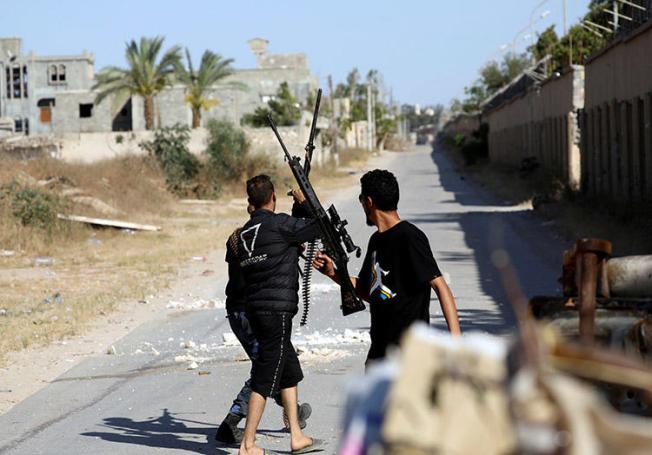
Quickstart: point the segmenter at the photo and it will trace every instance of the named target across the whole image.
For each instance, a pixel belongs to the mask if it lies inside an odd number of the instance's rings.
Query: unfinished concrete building
[[[141,97],[134,96],[122,106],[113,106],[110,99],[96,106],[95,101],[96,93],[91,90],[95,82],[94,55],[85,51],[78,55],[64,56],[38,56],[32,52],[23,55],[21,38],[0,38],[0,132],[13,134],[62,136],[72,134],[144,130],[143,103]],[[203,114],[203,124],[211,118],[224,118],[238,124],[243,115],[266,103],[275,95],[281,83],[287,82],[292,93],[303,103],[317,88],[319,79],[310,73],[307,57],[303,54],[268,54],[268,41],[258,38],[248,41],[257,61],[256,69],[237,69],[234,74],[213,88],[209,96],[218,100],[218,104]],[[157,127],[170,126],[177,123],[191,125],[191,111],[185,100],[185,86],[174,84],[155,98],[155,121]],[[242,88],[236,88],[234,82]]]

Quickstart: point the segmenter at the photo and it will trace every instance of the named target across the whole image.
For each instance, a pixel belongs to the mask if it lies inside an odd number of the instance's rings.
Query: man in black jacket
[[[263,450],[255,445],[255,434],[264,410],[266,399],[280,393],[285,412],[288,418],[291,436],[291,451],[302,452],[307,449],[318,451],[321,441],[305,436],[300,427],[297,414],[297,385],[304,378],[297,354],[291,342],[292,319],[298,310],[298,272],[297,263],[301,244],[315,239],[318,234],[318,228],[314,221],[275,213],[276,201],[273,184],[268,176],[260,175],[247,181],[248,200],[255,210],[240,232],[238,243],[238,255],[245,283],[247,315],[258,344],[258,353],[255,359],[251,385],[252,391],[248,405],[248,411],[244,435],[240,448],[239,454],[265,454]],[[300,192],[295,192],[295,197],[301,198]]]
[[[228,280],[225,291],[226,297],[226,309],[228,321],[233,333],[252,362],[251,373],[234,400],[227,415],[218,428],[215,438],[218,442],[227,444],[240,443],[242,439],[242,431],[238,427],[238,423],[247,416],[249,399],[251,394],[251,380],[254,371],[253,362],[258,352],[258,342],[254,335],[245,310],[245,283],[243,274],[239,264],[237,245],[242,228],[237,228],[229,237],[226,243],[226,253],[225,260],[228,265]],[[306,420],[310,417],[311,407],[307,402],[299,405],[298,414],[299,422],[302,429],[306,427]],[[293,212],[301,213],[301,208],[295,198],[295,206]],[[284,413],[284,425],[289,431],[289,421]],[[283,406],[279,395],[273,397],[278,405]],[[249,215],[253,213],[254,209],[250,204],[248,208]]]

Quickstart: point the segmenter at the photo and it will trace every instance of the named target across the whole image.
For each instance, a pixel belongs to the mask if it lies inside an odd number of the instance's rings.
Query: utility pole
[[[332,147],[332,151],[335,156],[335,158],[339,163],[338,154],[338,147],[337,142],[339,134],[338,126],[334,108],[334,93],[332,80],[332,76],[328,75],[327,81],[328,81],[331,115],[331,127]]]
[[[369,79],[367,85],[367,149],[372,152],[373,148],[372,143],[373,142],[372,129],[372,98],[371,79]]]
[[[567,25],[567,0],[563,0],[563,33],[564,37],[568,32]]]

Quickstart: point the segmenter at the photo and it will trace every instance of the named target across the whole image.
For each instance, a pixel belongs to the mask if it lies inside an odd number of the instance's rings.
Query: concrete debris
[[[212,300],[197,299],[190,302],[186,302],[182,300],[176,301],[171,301],[167,304],[166,308],[170,309],[181,310],[185,311],[192,310],[212,309],[225,308],[224,302],[220,300]]]
[[[83,190],[79,188],[64,188],[64,189],[60,191],[60,195],[64,197],[70,197],[82,195],[85,194]]]
[[[178,363],[191,362],[202,363],[212,359],[205,357],[199,357],[188,354],[184,355],[174,356],[174,362]]]
[[[302,362],[331,362],[349,356],[349,352],[343,350],[326,348],[312,348],[298,347],[297,352]]]
[[[318,331],[303,336],[297,335],[293,341],[296,346],[314,346],[335,345],[366,344],[370,343],[370,337],[368,332],[364,331],[358,331],[349,329],[345,329],[344,332],[328,331],[322,333]]]
[[[11,257],[15,256],[15,251],[11,250],[0,250],[0,257]]]
[[[50,266],[54,264],[55,263],[55,259],[51,257],[44,256],[40,256],[35,258],[34,263],[37,266]]]
[[[195,342],[191,340],[186,340],[188,341],[183,341],[180,343],[180,347],[186,349],[192,349],[196,348],[196,344]]]
[[[190,363],[187,368],[189,370],[193,370],[197,369],[199,365],[198,364],[198,363],[194,361]]]
[[[202,256],[193,256],[191,259],[192,261],[197,262],[204,262],[206,261],[206,257]]]
[[[0,309],[0,316],[6,316],[7,314],[7,310],[3,308],[4,309]]]
[[[107,355],[116,355],[117,353],[116,349],[114,345],[111,345],[107,350]]]
[[[115,220],[89,217],[76,215],[68,215],[58,214],[57,217],[62,220],[78,222],[99,226],[110,227],[120,229],[137,230],[150,231],[154,232],[162,230],[160,226],[140,224],[118,220]]]
[[[239,346],[240,344],[236,336],[231,332],[225,332],[223,335],[223,345],[229,347],[235,346]]]

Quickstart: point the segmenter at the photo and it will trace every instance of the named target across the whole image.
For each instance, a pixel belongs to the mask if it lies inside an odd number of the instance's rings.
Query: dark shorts
[[[254,364],[251,386],[252,390],[267,398],[278,394],[280,390],[296,386],[304,378],[299,362],[297,354],[291,343],[292,323],[293,314],[285,312],[254,312],[248,315],[253,332],[258,342],[258,356],[253,360]]]

